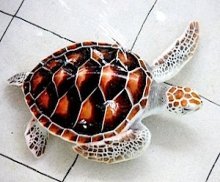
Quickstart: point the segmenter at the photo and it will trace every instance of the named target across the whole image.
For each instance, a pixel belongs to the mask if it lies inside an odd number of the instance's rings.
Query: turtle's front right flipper
[[[24,136],[25,134],[26,143],[29,149],[36,158],[37,156],[37,158],[43,155],[44,154],[47,143],[48,137],[48,133],[45,129],[40,126],[38,121],[36,119],[32,118],[29,122],[28,124]]]
[[[152,66],[152,71],[154,79],[158,82],[163,82],[170,79],[178,73],[183,67],[192,57],[194,53],[197,46],[199,35],[199,27],[198,22],[191,22],[189,26],[182,36],[166,51],[160,57],[155,60]]]
[[[20,86],[21,86],[29,73],[23,72],[16,74],[7,80],[9,85]]]

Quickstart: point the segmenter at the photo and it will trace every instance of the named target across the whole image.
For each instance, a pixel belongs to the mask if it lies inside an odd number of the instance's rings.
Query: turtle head
[[[179,114],[185,114],[190,113],[194,111],[196,111],[200,109],[202,105],[202,101],[198,93],[187,87],[172,86],[167,90],[166,94],[167,100],[167,104],[166,108],[171,112]]]

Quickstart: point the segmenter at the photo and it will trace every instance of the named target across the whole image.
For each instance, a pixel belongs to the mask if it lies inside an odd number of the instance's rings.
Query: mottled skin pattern
[[[199,31],[198,23],[192,21],[184,34],[164,54],[154,61],[154,64],[150,67],[138,56],[130,51],[123,49],[119,44],[112,44],[92,42],[87,42],[77,43],[62,49],[49,56],[43,60],[30,72],[16,74],[8,80],[10,85],[21,86],[25,96],[25,100],[33,116],[28,125],[25,134],[27,146],[36,157],[40,157],[44,153],[48,137],[48,132],[65,140],[74,144],[73,150],[85,158],[99,162],[110,163],[116,163],[132,159],[137,157],[149,146],[151,139],[151,135],[147,127],[143,125],[141,121],[144,117],[161,112],[166,111],[178,114],[184,114],[198,110],[201,106],[202,102],[198,94],[188,87],[172,86],[162,83],[176,75],[191,58],[197,46]]]
[[[167,109],[171,112],[180,113],[184,114],[189,112],[190,110],[194,110],[192,107],[197,107],[196,109],[198,110],[200,105],[202,104],[202,102],[198,94],[194,92],[194,91],[190,89],[192,88],[176,86],[173,86],[166,92],[168,100]]]
[[[181,37],[175,41],[175,43],[169,48],[159,57],[155,60],[153,65],[152,66],[153,70],[152,72],[154,79],[158,82],[163,82],[168,79],[166,78],[171,78],[180,71],[185,64],[191,59],[196,49],[199,36],[199,27],[198,22],[192,22]]]

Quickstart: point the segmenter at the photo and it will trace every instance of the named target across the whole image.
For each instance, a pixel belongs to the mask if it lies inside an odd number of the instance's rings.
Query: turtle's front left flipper
[[[158,58],[155,60],[152,66],[152,71],[154,79],[158,82],[163,82],[170,79],[178,73],[183,67],[192,57],[194,53],[197,46],[199,35],[199,27],[198,22],[191,22],[189,26],[182,36],[178,39],[177,40],[174,45],[173,45]]]
[[[48,132],[40,126],[38,121],[36,119],[32,118],[29,122],[27,126],[26,130],[24,134],[25,135],[26,143],[29,149],[33,154],[34,156],[38,158],[39,157],[43,154],[44,154],[47,143],[48,137]]]

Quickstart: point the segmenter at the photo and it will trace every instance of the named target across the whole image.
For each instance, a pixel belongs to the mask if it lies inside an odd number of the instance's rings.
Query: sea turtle
[[[111,44],[106,43],[90,42],[75,43],[54,53],[40,62],[31,72],[21,73],[15,75],[8,80],[9,84],[21,87],[24,94],[26,103],[30,110],[33,116],[27,126],[25,133],[26,144],[31,151],[37,158],[44,154],[48,138],[48,134],[50,133],[74,144],[73,150],[85,158],[99,162],[110,163],[116,163],[132,159],[140,155],[149,144],[152,136],[146,126],[141,123],[142,119],[152,114],[158,113],[162,111],[167,111],[178,114],[185,114],[197,110],[201,107],[202,102],[198,94],[194,91],[187,87],[173,86],[163,83],[176,75],[191,58],[196,48],[199,35],[199,31],[198,22],[191,22],[184,33],[164,54],[154,61],[153,66],[148,66],[139,56],[128,50],[123,49],[119,43]]]

